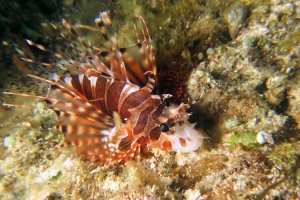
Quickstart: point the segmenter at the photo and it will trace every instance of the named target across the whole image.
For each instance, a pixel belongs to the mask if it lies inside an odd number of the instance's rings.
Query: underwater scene
[[[300,199],[300,1],[294,0],[227,0],[48,0],[32,1],[10,0],[0,0],[0,200],[86,200],[116,199],[225,200],[269,200],[282,199],[293,200]]]

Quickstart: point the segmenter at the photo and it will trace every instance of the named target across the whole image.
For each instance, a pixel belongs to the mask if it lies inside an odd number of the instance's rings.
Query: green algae
[[[252,133],[238,133],[236,134],[231,136],[224,142],[229,144],[229,149],[233,149],[235,144],[241,143],[242,144],[248,148],[250,148],[254,147],[258,145],[258,143],[256,139],[256,136]]]
[[[63,174],[62,171],[59,171],[55,176],[51,177],[50,181],[51,180],[56,181],[60,179],[61,178]]]

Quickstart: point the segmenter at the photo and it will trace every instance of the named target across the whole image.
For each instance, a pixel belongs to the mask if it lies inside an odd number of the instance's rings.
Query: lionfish
[[[185,153],[195,151],[202,145],[204,137],[202,131],[194,129],[194,125],[188,121],[189,115],[187,109],[195,102],[182,103],[178,105],[165,103],[171,95],[164,94],[155,94],[154,89],[157,82],[155,57],[149,32],[144,20],[140,15],[139,19],[144,28],[142,28],[143,39],[142,43],[134,25],[137,39],[136,44],[126,48],[120,48],[117,42],[108,13],[104,10],[95,21],[105,40],[108,51],[103,51],[85,43],[70,24],[63,20],[63,24],[83,45],[86,51],[81,53],[73,43],[67,43],[74,52],[78,52],[78,61],[63,53],[57,53],[27,39],[28,44],[53,55],[60,63],[64,60],[63,65],[42,63],[49,67],[58,67],[68,71],[68,74],[61,76],[55,74],[48,79],[33,75],[27,75],[50,85],[46,96],[40,96],[8,92],[3,93],[8,94],[36,98],[45,101],[48,109],[54,110],[58,117],[58,123],[55,127],[64,133],[64,146],[77,145],[77,153],[84,155],[86,159],[105,164],[124,163],[129,160],[138,160],[141,156],[142,148],[151,148],[156,149],[155,154],[159,155],[160,151],[173,151],[177,152],[175,157],[178,164],[184,164],[181,153]],[[36,62],[28,58],[22,59],[30,63]],[[15,106],[12,104],[2,104],[6,106]]]

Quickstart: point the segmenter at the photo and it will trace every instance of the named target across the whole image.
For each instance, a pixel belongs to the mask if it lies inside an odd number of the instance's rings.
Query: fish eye
[[[169,128],[167,124],[163,123],[161,123],[160,126],[161,131],[164,132],[170,131],[169,130]]]

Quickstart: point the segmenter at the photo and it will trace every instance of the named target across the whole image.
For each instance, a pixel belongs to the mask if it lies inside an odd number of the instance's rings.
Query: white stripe
[[[98,77],[92,76],[90,77],[89,78],[91,84],[91,88],[92,94],[93,99],[96,99],[96,84]]]
[[[84,76],[85,75],[81,74],[79,75],[78,76],[79,81],[81,88],[83,97],[84,96],[86,96],[84,91],[83,82]]]
[[[151,95],[152,100],[153,99],[157,99],[161,100],[161,99],[160,95]]]

